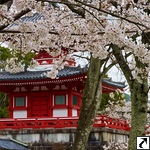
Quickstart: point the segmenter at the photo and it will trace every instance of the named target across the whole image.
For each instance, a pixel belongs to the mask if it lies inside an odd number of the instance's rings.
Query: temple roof
[[[113,79],[109,78],[104,78],[103,81],[104,84],[118,88],[122,88],[126,87],[125,82],[116,82],[111,80]]]
[[[41,18],[45,18],[44,17],[42,14],[36,13],[31,16],[24,16],[20,18],[19,22],[22,23],[27,22],[25,21],[30,22],[36,23],[38,19],[39,21]],[[18,25],[14,24],[10,24],[12,25],[8,26],[8,28],[16,27]]]
[[[49,79],[51,79],[45,76],[46,75],[42,76],[42,74],[48,72],[46,71],[24,71],[26,72],[21,72],[13,74],[8,72],[3,72],[0,76],[0,82],[11,81],[19,81],[32,80],[36,80]],[[72,77],[78,75],[87,73],[88,69],[87,67],[82,68],[80,67],[76,67],[64,66],[64,69],[60,70],[59,71],[57,77],[61,78],[66,77]],[[105,84],[109,86],[112,86],[118,88],[124,88],[126,86],[125,83],[126,82],[116,82],[111,80],[111,78],[107,79],[105,79],[107,78],[103,79],[103,84]]]
[[[51,79],[49,78],[44,75],[41,74],[46,73],[48,72],[46,71],[27,71],[23,72],[15,73],[3,72],[2,73],[0,76],[0,81],[13,81],[28,80],[44,79]],[[69,77],[82,74],[87,72],[88,68],[87,67],[83,68],[77,67],[64,66],[64,69],[60,70],[59,71],[57,77],[61,78],[64,77]]]
[[[0,149],[15,150],[30,150],[23,145],[26,145],[18,141],[12,139],[6,138],[0,138]]]

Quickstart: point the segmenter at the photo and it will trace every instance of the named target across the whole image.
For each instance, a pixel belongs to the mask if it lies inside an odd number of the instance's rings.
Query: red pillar
[[[72,117],[72,112],[73,100],[73,96],[71,92],[69,90],[68,95],[68,117]]]
[[[13,107],[13,98],[10,94],[9,99],[9,118],[13,118],[13,110],[11,110]]]
[[[27,117],[32,117],[31,111],[32,107],[32,100],[31,96],[27,95]]]
[[[53,102],[53,97],[52,96],[54,95],[50,94],[49,97],[49,109],[48,107],[49,112],[48,110],[49,114],[48,113],[49,117],[53,117],[53,108],[52,110]]]

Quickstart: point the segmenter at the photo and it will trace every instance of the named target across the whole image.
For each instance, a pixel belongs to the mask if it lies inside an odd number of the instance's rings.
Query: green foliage
[[[114,93],[114,98],[111,98],[109,94],[110,93],[106,93],[102,94],[102,98],[100,106],[100,109],[99,110],[101,111],[105,109],[107,104],[108,105],[109,105],[109,101],[108,103],[109,99],[112,103],[113,100],[114,104],[118,104],[119,102],[120,106],[124,106],[123,101],[125,98],[126,100],[126,97],[123,93],[119,92],[114,92],[113,95]]]
[[[33,57],[37,55],[38,54],[36,54],[33,52],[29,52],[23,57],[22,53],[18,53],[14,54],[15,56],[19,58],[18,61],[19,62],[20,62],[25,65],[25,68],[29,68],[27,67],[29,66],[31,61]]]
[[[9,106],[9,98],[8,98],[6,93],[4,93],[0,92],[0,118],[9,118],[9,111],[7,109]]]
[[[7,63],[6,60],[11,58],[14,57],[18,57],[18,62],[21,62],[24,66],[25,64],[25,68],[27,68],[30,64],[31,61],[33,57],[37,55],[38,54],[36,54],[33,52],[28,52],[25,56],[19,49],[18,51],[10,50],[9,48],[1,47],[0,48],[0,69],[4,69]]]
[[[114,98],[111,98],[109,94],[110,93],[103,93],[102,96],[101,102],[99,110],[101,111],[105,109],[107,104],[108,106],[109,104],[108,100],[109,101],[110,99],[111,103],[113,101],[115,105],[116,103],[117,105],[118,101],[121,106],[125,105],[123,104],[123,100],[126,99],[126,94],[125,96],[122,92],[116,91],[118,92],[114,92]],[[105,78],[109,78],[108,74],[107,74],[103,77]]]
[[[8,112],[7,107],[3,107],[5,108],[0,108],[0,118],[9,118],[9,110]]]
[[[9,48],[1,47],[0,45],[0,61],[6,61],[6,60],[11,58],[13,55],[12,56],[11,52]]]
[[[106,75],[105,73],[104,78],[109,78],[107,73]]]
[[[1,47],[0,45],[0,69],[4,69],[4,68],[6,65],[6,60],[12,58],[13,56],[9,48]]]

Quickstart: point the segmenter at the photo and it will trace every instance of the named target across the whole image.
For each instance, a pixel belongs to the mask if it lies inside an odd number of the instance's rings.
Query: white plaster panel
[[[56,87],[52,89],[55,90],[59,90],[60,88],[59,84],[58,86],[57,84]]]
[[[54,105],[54,94],[53,96],[53,107]]]
[[[49,138],[45,141],[56,142],[57,142],[57,134],[56,133],[54,134],[48,134],[47,138]]]
[[[98,142],[100,135],[99,137],[99,133],[94,133],[94,136]]]
[[[28,100],[26,95],[26,97],[26,108],[27,106],[27,102]]]
[[[19,92],[20,90],[20,88],[18,87],[12,92]]]
[[[61,85],[61,90],[69,89],[65,86],[65,85]]]
[[[68,94],[66,94],[66,105],[68,105]]]
[[[26,143],[32,143],[36,142],[39,143],[40,141],[40,134],[17,134],[16,136],[16,140]]]
[[[41,90],[50,90],[45,86],[41,86]]]
[[[57,133],[57,142],[69,142],[69,134],[67,133]]]
[[[77,116],[77,109],[72,109],[72,116]]]
[[[21,87],[21,91],[28,91],[23,87]]]
[[[47,63],[47,61],[42,61],[42,65],[43,64]]]
[[[30,91],[39,91],[39,86],[34,86],[34,88]]]
[[[14,103],[15,101],[13,96],[13,98],[13,109],[14,107]]]
[[[68,110],[66,109],[53,109],[53,117],[67,117],[68,115]]]
[[[77,88],[75,86],[75,91],[77,91]]]
[[[13,118],[27,118],[27,110],[14,110],[13,113]]]

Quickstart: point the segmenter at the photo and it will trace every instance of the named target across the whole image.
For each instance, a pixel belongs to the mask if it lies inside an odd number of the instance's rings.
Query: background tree
[[[0,69],[1,71],[4,70],[5,66],[6,66],[7,62],[6,60],[12,58],[13,56],[11,53],[10,49],[9,48],[1,47],[0,48]]]
[[[7,109],[9,106],[9,98],[8,98],[6,93],[4,93],[0,92],[0,117],[3,118],[9,118],[9,111]]]
[[[2,47],[0,45],[0,67],[1,71],[5,71],[4,70],[7,64],[7,60],[12,58],[14,57],[18,57],[18,59],[19,57],[18,62],[20,62],[25,66],[23,67],[27,69],[30,64],[31,61],[33,57],[35,57],[37,54],[34,52],[28,52],[25,56],[18,50],[16,54],[16,51],[12,50],[8,49],[10,48]]]
[[[31,61],[34,56],[35,56],[37,55],[33,52],[29,52],[25,57],[22,56],[18,56],[20,55],[20,53],[16,53],[12,50],[8,49],[10,48],[0,47],[0,70],[3,71],[4,71],[5,67],[7,64],[7,59],[11,59],[13,57],[19,57],[21,62],[24,66],[25,64],[25,68],[27,68],[30,64]],[[7,109],[9,106],[9,98],[8,98],[6,93],[4,93],[0,92],[0,118],[9,118],[9,111]]]
[[[112,101],[114,104],[120,104],[122,107],[124,104],[124,100],[126,100],[126,98],[125,94],[119,91],[118,91],[114,93],[111,93],[111,97],[109,93],[103,93],[102,96],[102,100],[101,101],[99,110],[101,111],[106,109],[110,104],[111,106]]]

